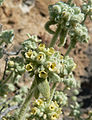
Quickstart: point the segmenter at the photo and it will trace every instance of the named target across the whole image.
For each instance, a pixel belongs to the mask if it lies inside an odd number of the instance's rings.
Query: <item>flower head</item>
[[[52,111],[56,110],[55,109],[55,105],[54,104],[50,104],[49,106],[49,110]]]
[[[52,62],[54,63],[49,62],[47,66],[50,71],[56,71],[56,63]]]
[[[35,101],[35,105],[36,104],[39,106],[43,104],[43,100],[41,99],[39,99]]]
[[[8,64],[11,68],[12,67],[14,66],[14,61],[9,61]]]
[[[26,65],[26,70],[30,72],[33,70],[33,66],[32,63],[30,63]]]
[[[31,114],[35,115],[37,112],[37,108],[36,107],[32,108],[31,113]]]
[[[39,44],[38,48],[41,52],[42,51],[45,49],[45,44]]]
[[[40,62],[44,62],[45,60],[45,54],[43,52],[39,52],[39,54],[37,56],[37,61]]]
[[[47,55],[51,55],[55,53],[55,52],[54,48],[50,47],[52,48],[48,48],[47,53]]]
[[[58,117],[57,113],[52,113],[51,118],[51,120],[56,120]]]
[[[46,79],[48,75],[47,76],[47,72],[43,71],[40,71],[39,73],[39,77],[45,79]]]
[[[32,50],[29,50],[29,51],[25,53],[25,57],[28,58],[30,58],[32,54]]]

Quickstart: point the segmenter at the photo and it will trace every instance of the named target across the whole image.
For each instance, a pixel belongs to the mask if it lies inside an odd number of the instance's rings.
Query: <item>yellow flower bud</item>
[[[56,101],[53,103],[57,106],[55,107],[59,107],[59,106]]]
[[[72,72],[76,67],[77,65],[75,63],[72,69]]]
[[[36,107],[32,108],[31,113],[31,114],[35,115],[37,112],[37,108]]]
[[[42,62],[44,62],[46,58],[44,53],[43,52],[39,52],[39,54],[37,56],[37,61]]]
[[[36,100],[35,104],[37,104],[39,106],[43,104],[43,100],[39,99],[37,100]]]
[[[56,63],[52,62],[54,63],[49,62],[47,66],[50,71],[56,71],[57,70],[56,65]]]
[[[60,115],[62,113],[61,108],[58,108],[57,113],[58,114]]]
[[[47,72],[43,71],[40,71],[39,73],[39,77],[45,79],[46,79],[48,75],[47,76]]]
[[[26,70],[28,71],[32,71],[33,70],[33,66],[32,63],[26,65]]]
[[[49,106],[49,110],[52,111],[56,110],[55,109],[55,105],[54,104],[50,104]]]
[[[51,120],[56,120],[58,117],[57,113],[53,113],[51,116]]]
[[[9,61],[8,64],[11,68],[12,67],[14,66],[14,61]]]
[[[25,53],[25,57],[28,58],[30,58],[32,54],[32,50],[29,50],[29,51]]]
[[[63,58],[62,54],[60,57],[61,61]]]
[[[45,49],[45,44],[39,44],[38,48],[41,52],[42,51]]]
[[[47,55],[51,55],[55,53],[55,52],[54,48],[48,48],[47,53]]]
[[[4,116],[2,120],[7,120]]]

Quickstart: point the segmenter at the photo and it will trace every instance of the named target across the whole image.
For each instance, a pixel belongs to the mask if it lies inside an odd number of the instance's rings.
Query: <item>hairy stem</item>
[[[86,19],[88,15],[87,12],[84,17],[84,19],[81,24],[83,25],[84,24]]]
[[[13,72],[11,72],[9,76],[8,76],[6,80],[2,81],[1,85],[2,84],[3,85],[9,81],[13,74]]]
[[[65,56],[69,55],[69,54],[73,47],[74,48],[76,44],[76,41],[74,40],[72,40],[70,44],[66,53],[65,52]]]
[[[15,83],[15,81],[18,75],[18,73],[14,73],[14,75],[11,81],[13,83]]]
[[[68,0],[69,1],[67,2],[70,6],[72,4],[73,0]]]
[[[54,95],[57,84],[58,83],[54,83],[51,90],[50,101],[53,99],[53,95]]]
[[[63,29],[60,33],[60,42],[58,46],[60,47],[61,45],[64,46],[66,42],[66,38],[68,33],[68,30],[67,29]]]
[[[28,107],[30,103],[30,101],[32,97],[34,89],[33,84],[34,84],[34,80],[32,84],[32,85],[25,100],[21,108],[18,116],[18,120],[25,120],[25,115],[27,111]]]
[[[5,61],[5,66],[3,76],[2,80],[3,79],[4,81],[5,78],[7,66],[8,62],[8,58],[6,58]]]
[[[50,44],[50,47],[53,47],[55,44],[59,34],[61,31],[61,24],[59,24],[53,37]]]
[[[45,28],[50,34],[54,34],[55,32],[52,30],[50,28],[51,25],[56,24],[54,21],[49,21],[45,24]]]

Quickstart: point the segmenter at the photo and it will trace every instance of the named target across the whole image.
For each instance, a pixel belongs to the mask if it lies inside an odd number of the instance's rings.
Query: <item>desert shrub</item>
[[[77,101],[76,95],[79,95],[78,88],[80,87],[79,82],[76,81],[74,77],[73,72],[76,67],[76,65],[73,58],[69,57],[69,53],[71,49],[75,47],[77,42],[83,43],[87,43],[89,39],[88,31],[85,22],[88,15],[91,20],[92,18],[92,0],[90,0],[82,5],[81,8],[76,6],[72,0],[68,0],[66,3],[62,2],[58,2],[55,4],[49,6],[49,21],[45,25],[46,30],[53,35],[50,45],[47,46],[41,42],[43,41],[34,35],[27,34],[28,39],[24,41],[21,45],[21,49],[16,52],[7,52],[7,45],[12,43],[14,36],[13,30],[6,30],[0,32],[0,60],[5,56],[6,57],[5,68],[2,79],[0,81],[0,119],[7,120],[57,120],[62,114],[62,120],[65,115],[63,110],[66,108],[70,108],[69,116],[71,116],[76,120],[82,120],[80,109],[80,105]],[[54,49],[54,45],[59,38],[59,42],[58,46],[64,46],[68,37],[70,37],[70,44],[68,49],[65,55]],[[29,83],[33,83],[29,89],[27,85],[21,86],[23,87],[19,86],[20,82],[20,77],[21,79],[26,72],[30,79]],[[87,120],[91,120],[92,116],[92,112],[89,112],[89,116],[88,116]],[[53,30],[49,27],[52,25],[56,26],[56,30]],[[3,1],[4,0],[0,0],[0,6]],[[61,85],[58,89],[56,88]]]

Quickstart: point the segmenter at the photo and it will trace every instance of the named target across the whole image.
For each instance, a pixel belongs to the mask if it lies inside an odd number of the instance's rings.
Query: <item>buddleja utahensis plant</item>
[[[82,107],[78,104],[76,95],[78,95],[78,91],[77,88],[79,88],[79,84],[75,79],[73,75],[73,72],[76,67],[76,65],[73,60],[73,58],[70,58],[68,55],[72,48],[74,48],[77,42],[82,42],[80,43],[87,42],[89,41],[88,31],[84,23],[85,23],[86,18],[88,15],[91,19],[92,13],[92,0],[90,0],[82,5],[81,8],[77,7],[72,1],[73,0],[68,0],[68,2],[67,3],[61,2],[57,2],[56,4],[52,5],[49,6],[49,13],[50,17],[48,22],[46,23],[45,27],[48,32],[53,35],[53,37],[50,44],[50,47],[46,47],[46,45],[42,43],[42,40],[38,39],[37,36],[28,34],[28,39],[23,42],[21,46],[21,49],[17,52],[8,52],[7,49],[6,45],[10,44],[11,43],[14,36],[13,32],[12,30],[8,31],[2,31],[0,34],[0,58],[3,58],[3,56],[6,56],[6,61],[4,73],[2,78],[0,81],[0,96],[2,96],[0,100],[0,119],[7,120],[56,120],[60,117],[61,113],[63,118],[64,114],[64,107],[69,108],[72,110],[69,112],[69,116],[73,116],[75,120],[82,120],[81,116],[80,107]],[[65,55],[63,55],[58,51],[55,50],[54,47],[55,44],[57,39],[59,38],[59,42],[58,46],[64,46],[66,42],[68,35],[70,38],[70,44],[68,49]],[[29,74],[30,81],[28,81],[33,83],[29,89],[28,86],[19,87],[19,81],[25,72]],[[73,92],[70,96],[70,102],[68,99],[69,96],[68,93],[71,89]],[[56,30],[52,30],[49,26],[54,25],[56,26]],[[89,118],[86,120],[90,120],[91,116],[92,116],[90,112]],[[13,94],[11,98],[8,97],[9,94]],[[59,90],[57,89],[60,85],[62,86]],[[11,113],[12,110],[16,110],[15,111]]]

